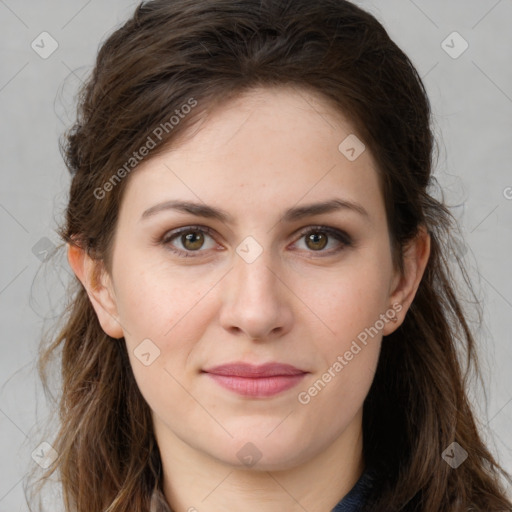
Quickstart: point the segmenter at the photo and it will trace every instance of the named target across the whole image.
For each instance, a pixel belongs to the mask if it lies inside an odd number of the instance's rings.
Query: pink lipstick
[[[267,397],[272,396],[291,388],[298,384],[308,372],[306,372],[288,364],[272,363],[256,366],[240,362],[235,362],[210,368],[202,371],[216,382],[223,387],[244,396],[259,397]]]

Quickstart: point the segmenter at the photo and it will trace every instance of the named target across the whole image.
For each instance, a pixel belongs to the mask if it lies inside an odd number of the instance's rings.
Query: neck
[[[230,512],[237,509],[246,512],[281,512],[285,510],[292,512],[330,512],[357,482],[364,469],[362,453],[362,410],[341,435],[319,452],[292,467],[267,471],[248,468],[241,469],[211,457],[203,451],[197,450],[182,441],[155,419],[155,430],[161,454],[164,478],[163,492],[173,512]]]

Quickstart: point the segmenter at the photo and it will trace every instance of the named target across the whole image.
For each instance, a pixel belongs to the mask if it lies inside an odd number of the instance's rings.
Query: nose
[[[232,334],[245,337],[254,341],[264,341],[280,337],[290,330],[293,322],[293,314],[291,304],[293,294],[287,286],[285,277],[276,265],[272,263],[269,251],[264,251],[253,263],[248,263],[236,254],[234,261],[234,266],[223,281],[222,308],[220,315],[221,326]]]

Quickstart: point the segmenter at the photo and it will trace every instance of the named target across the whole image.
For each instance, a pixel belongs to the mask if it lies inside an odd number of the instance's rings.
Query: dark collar
[[[373,486],[374,478],[374,472],[367,469],[361,476],[354,486],[343,498],[331,512],[358,512],[365,503],[368,496]],[[161,490],[155,487],[152,496],[150,510],[149,512],[172,512]]]
[[[365,504],[374,485],[375,473],[372,469],[366,469],[354,486],[342,499],[331,512],[356,512],[360,511],[362,506]]]

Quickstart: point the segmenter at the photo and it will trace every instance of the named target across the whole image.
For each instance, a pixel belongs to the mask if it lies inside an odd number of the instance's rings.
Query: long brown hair
[[[112,34],[100,48],[95,67],[80,92],[76,124],[66,133],[62,148],[72,179],[65,221],[59,233],[64,242],[79,245],[111,271],[111,247],[124,188],[146,147],[150,150],[144,161],[173,145],[204,114],[250,88],[288,86],[317,93],[350,119],[377,162],[397,269],[402,267],[402,250],[424,224],[431,236],[431,255],[419,289],[402,326],[384,340],[373,384],[363,407],[364,455],[366,465],[378,469],[378,484],[366,510],[432,512],[479,510],[492,511],[512,510],[502,485],[512,481],[483,443],[467,395],[469,378],[479,373],[474,340],[452,266],[457,268],[472,302],[476,297],[457,251],[450,257],[456,222],[447,207],[432,194],[435,145],[429,100],[417,70],[374,17],[346,0],[155,0],[139,4],[132,18]],[[105,335],[82,284],[75,278],[58,335],[40,346],[39,372],[46,391],[48,385],[50,361],[60,358],[62,394],[58,401],[60,426],[51,444],[59,456],[39,480],[40,487],[58,470],[66,512],[148,512],[151,492],[162,484],[162,467],[152,425],[149,407],[140,393],[131,370],[124,342]],[[456,470],[444,461],[441,454],[455,441],[470,454]]]

